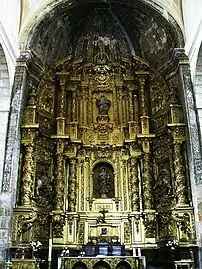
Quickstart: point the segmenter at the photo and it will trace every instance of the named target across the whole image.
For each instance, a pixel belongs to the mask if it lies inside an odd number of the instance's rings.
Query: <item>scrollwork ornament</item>
[[[32,259],[34,260],[16,260],[12,262],[12,268],[15,269],[25,269],[29,268],[30,269],[34,269],[38,267],[39,266],[39,262],[36,258],[36,260]]]
[[[63,228],[65,223],[65,219],[64,215],[60,214],[55,214],[55,216],[54,214],[52,218],[53,232],[53,237],[56,238],[62,238],[63,236]]]
[[[124,242],[127,244],[131,243],[131,233],[132,229],[131,224],[130,222],[125,222],[124,225]]]
[[[156,204],[156,208],[158,209],[166,207],[172,207],[173,205],[173,198],[171,186],[170,174],[169,170],[165,169],[161,169],[158,174],[156,183],[155,184],[153,188],[153,191]]]
[[[157,230],[157,223],[155,215],[151,214],[147,214],[145,218],[144,223],[145,228],[146,238],[156,238]]]
[[[160,238],[172,238],[174,234],[174,222],[172,214],[169,212],[165,212],[160,214],[159,213],[158,220],[158,224],[159,234]]]
[[[94,70],[93,70],[95,73],[95,80],[97,81],[98,85],[102,87],[103,86],[107,86],[109,85],[110,73],[111,69],[110,66],[109,66],[105,64],[103,66],[103,64],[101,65],[96,65],[94,66]]]
[[[83,244],[84,242],[84,231],[85,227],[84,223],[79,223],[78,226],[78,242],[79,244]]]
[[[108,146],[107,145],[100,147],[96,147],[96,149],[95,154],[97,158],[108,158],[108,159],[112,157],[112,152],[113,154],[111,146]]]
[[[32,240],[39,240],[37,239],[43,240],[45,239],[46,241],[49,237],[49,214],[45,213],[38,213],[36,221],[34,227],[33,232],[33,236]]]
[[[20,235],[26,232],[32,228],[34,222],[36,221],[37,217],[37,213],[34,211],[32,212],[27,215],[25,214],[26,215],[21,215],[18,219],[18,229],[17,234]]]
[[[173,215],[174,221],[175,221],[178,228],[182,232],[186,235],[189,240],[193,241],[194,237],[194,233],[193,229],[191,225],[191,216],[190,214],[186,212],[187,213],[174,212]]]

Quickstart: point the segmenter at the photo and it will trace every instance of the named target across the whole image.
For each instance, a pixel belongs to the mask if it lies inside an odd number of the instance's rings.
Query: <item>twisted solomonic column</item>
[[[176,192],[178,200],[178,205],[183,205],[187,204],[186,197],[186,182],[184,173],[183,160],[181,149],[183,141],[180,140],[180,141],[175,140],[174,143],[174,166],[176,181]]]
[[[139,188],[138,171],[138,162],[137,158],[132,158],[130,163],[131,169],[130,168],[131,178],[131,203],[132,211],[139,211]]]
[[[70,159],[70,163],[69,180],[68,198],[69,206],[69,212],[75,212],[76,210],[76,198],[77,190],[76,173],[76,160],[74,159]]]
[[[34,191],[33,184],[33,176],[34,170],[33,163],[34,165],[33,158],[34,145],[35,144],[31,143],[27,145],[26,144],[24,162],[23,168],[22,185],[22,192],[21,201],[21,205],[26,206],[31,206],[31,201],[33,194],[33,189]]]

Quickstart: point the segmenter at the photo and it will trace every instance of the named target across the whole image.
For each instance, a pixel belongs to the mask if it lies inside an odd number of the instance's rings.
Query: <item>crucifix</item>
[[[98,211],[102,214],[102,216],[98,218],[97,222],[99,223],[100,221],[102,223],[106,223],[105,217],[106,215],[107,212],[108,214],[108,210],[106,210],[103,206],[102,210]]]

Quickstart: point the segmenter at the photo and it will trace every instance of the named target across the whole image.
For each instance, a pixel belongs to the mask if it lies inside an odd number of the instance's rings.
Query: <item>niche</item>
[[[105,162],[101,162],[96,165],[95,166],[93,170],[93,197],[95,198],[99,198],[104,199],[111,198],[115,197],[114,186],[114,172],[113,168],[110,164]]]

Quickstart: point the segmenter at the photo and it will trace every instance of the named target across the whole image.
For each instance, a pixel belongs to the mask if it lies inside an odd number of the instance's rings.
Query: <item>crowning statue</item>
[[[102,116],[108,116],[108,112],[111,105],[111,101],[108,99],[106,99],[104,95],[101,95],[101,98],[98,100],[97,100],[96,104],[99,110],[99,114],[97,115]]]

